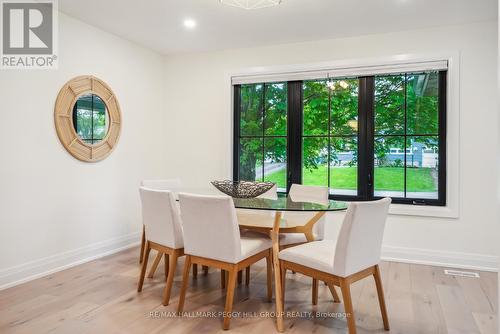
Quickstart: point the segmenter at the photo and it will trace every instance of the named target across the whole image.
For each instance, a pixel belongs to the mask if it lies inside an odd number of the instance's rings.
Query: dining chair
[[[329,191],[328,187],[320,186],[313,186],[296,184],[292,184],[289,192],[289,196],[292,201],[299,202],[305,202],[323,204],[328,204],[329,196]],[[299,245],[309,241],[304,233],[280,233],[280,250]],[[285,212],[282,217],[290,223],[294,221],[303,225],[310,221],[317,212]],[[322,216],[314,225],[312,229],[312,234],[308,237],[316,241],[323,240],[325,236],[325,225],[326,217]],[[318,300],[318,294],[319,288],[317,279],[312,278],[312,304],[317,306]],[[335,302],[341,301],[334,287],[329,287]]]
[[[274,217],[274,211],[264,210],[238,209],[236,209],[238,221],[247,220],[258,220],[260,219],[269,220],[269,217]],[[274,200],[278,199],[277,188],[276,183],[272,188],[263,194],[256,197],[261,198]],[[245,270],[245,285],[249,286],[250,276],[250,265]],[[221,272],[221,287],[225,289],[225,272],[223,269]],[[250,231],[240,231],[243,233],[248,235],[253,233]],[[240,283],[241,277],[242,276],[238,276],[238,283]]]
[[[291,200],[298,202],[306,202],[324,204],[328,204],[329,194],[328,187],[316,186],[311,186],[296,184],[292,184],[288,195]],[[304,233],[281,233],[279,241],[280,250],[308,242]],[[312,219],[316,212],[292,212],[291,211],[283,213],[283,220],[298,222],[298,225],[304,225]],[[315,240],[323,240],[325,233],[325,215],[315,222],[312,230],[312,234],[311,238]],[[272,211],[263,211],[259,214],[258,210],[245,210],[244,214],[238,211],[238,219],[254,219],[267,218],[270,212],[274,214]],[[319,289],[317,280],[313,278],[312,291],[312,304],[316,305],[318,301],[318,293]],[[338,302],[339,298],[334,288],[330,288],[331,292],[335,301]],[[267,193],[265,198],[277,199],[277,192],[273,193]],[[246,276],[249,276],[250,268],[247,268]],[[249,215],[247,218],[243,215]]]
[[[178,313],[182,314],[188,282],[190,266],[193,263],[214,267],[228,272],[228,281],[227,285],[223,329],[229,329],[234,293],[238,272],[256,262],[265,258],[267,263],[267,296],[270,301],[272,297],[272,253],[271,249],[272,243],[270,239],[264,236],[252,236],[240,235],[236,212],[232,198],[227,196],[208,196],[180,193],[179,197],[182,214],[184,237],[184,252],[186,256],[184,267],[182,286],[178,306]]]
[[[167,281],[165,286],[163,300],[163,305],[168,305],[178,258],[184,255],[184,246],[182,226],[180,214],[176,201],[171,191],[165,190],[157,190],[140,187],[140,193],[142,208],[142,215],[146,233],[145,254],[138,285],[138,292],[142,291],[143,284],[147,268],[148,260],[151,249],[157,250],[159,254],[164,256],[165,260],[165,272],[167,277]]]
[[[341,290],[347,319],[349,334],[356,334],[356,328],[350,289],[351,284],[369,276],[374,276],[382,318],[385,330],[389,330],[389,324],[381,279],[379,266],[382,242],[388,210],[391,202],[391,198],[385,198],[378,201],[350,203],[343,222],[340,232],[336,241],[332,240],[315,241],[282,250],[279,254],[282,282],[282,290],[284,295],[286,271],[292,270],[325,282],[331,287],[339,286]]]
[[[143,180],[140,185],[147,188],[159,190],[163,190],[178,191],[182,186],[181,180],[177,178],[171,179],[159,179]],[[147,278],[153,278],[155,272],[162,258],[162,254],[158,253],[156,256]],[[145,243],[146,237],[143,225],[143,229],[141,241],[141,246],[140,263],[142,263],[144,257]],[[196,279],[198,271],[197,265],[194,265],[193,276]],[[208,267],[203,267],[203,271],[206,276],[208,273]]]
[[[180,188],[182,184],[180,179],[176,178],[172,179],[156,179],[142,180],[140,186],[151,189],[162,190],[168,190],[172,191],[176,190]],[[139,263],[142,263],[144,258],[145,245],[146,241],[145,228],[143,223],[143,228],[141,240],[141,247],[140,252]],[[155,258],[155,264],[153,274],[158,264]],[[158,259],[157,255],[158,263],[161,259],[161,255]]]
[[[312,186],[296,184],[292,184],[288,195],[291,200],[297,202],[305,202],[323,204],[328,204],[329,196],[329,192],[328,187],[318,186]],[[307,242],[308,241],[304,233],[282,233],[280,236],[280,247],[285,248]],[[291,211],[283,213],[283,219],[290,221],[297,221],[305,223],[311,220],[311,219],[315,214],[315,212],[292,212]],[[314,240],[323,240],[325,236],[325,216],[322,216],[314,225],[312,231]]]

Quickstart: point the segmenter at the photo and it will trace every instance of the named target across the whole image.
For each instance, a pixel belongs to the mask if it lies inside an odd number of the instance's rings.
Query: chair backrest
[[[178,207],[172,192],[165,190],[156,190],[143,187],[140,187],[140,194],[142,206],[142,210],[143,224],[145,225],[147,240],[175,249],[183,248],[183,237],[182,224]]]
[[[179,189],[182,185],[181,180],[177,178],[173,179],[168,179],[146,180],[142,180],[141,182],[141,186],[146,188],[160,190],[167,190],[174,191]]]
[[[236,210],[232,198],[228,196],[206,196],[182,193],[179,193],[179,198],[183,221],[184,241],[184,250],[185,254],[203,257],[231,263],[237,263],[241,256],[241,244],[239,227],[236,214]]]
[[[271,189],[264,193],[256,197],[259,198],[275,200],[278,199],[277,192],[277,185],[275,184]]]
[[[367,202],[356,202],[350,203],[337,239],[333,270],[336,275],[345,277],[370,267],[379,263],[382,243],[386,220],[391,200],[390,198],[385,198],[380,200]]]
[[[292,184],[289,193],[290,198],[294,201],[299,202],[309,202],[323,204],[328,204],[328,200],[329,194],[328,187],[318,186],[311,186],[296,184]]]
[[[311,186],[296,184],[292,184],[290,189],[289,196],[293,201],[302,202],[309,202],[323,204],[328,204],[329,194],[328,187],[316,186]],[[313,234],[316,240],[323,240],[325,235],[325,224],[326,218],[324,215],[321,219],[316,222],[313,228]],[[295,220],[299,219],[306,221],[310,220],[314,215],[314,213],[287,212],[285,217],[293,218]]]

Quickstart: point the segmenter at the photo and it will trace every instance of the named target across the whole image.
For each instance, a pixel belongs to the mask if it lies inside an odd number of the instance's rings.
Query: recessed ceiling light
[[[196,21],[195,21],[192,19],[187,19],[185,20],[184,21],[184,26],[189,29],[192,29],[196,27]]]

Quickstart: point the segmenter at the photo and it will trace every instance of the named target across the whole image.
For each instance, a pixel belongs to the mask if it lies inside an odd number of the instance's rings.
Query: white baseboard
[[[0,270],[0,290],[6,289],[13,286],[23,283],[84,263],[136,246],[140,243],[140,233],[136,232],[128,235],[103,241],[73,250],[32,261],[23,264]]]
[[[0,290],[6,289],[10,287],[36,279],[81,264],[133,247],[137,246],[139,242],[140,233],[138,232],[129,235],[112,239],[97,243],[74,250],[62,253],[26,263],[24,264],[0,270]],[[412,248],[388,246],[383,246],[382,251],[382,259],[388,261],[438,266],[465,269],[498,272],[498,257],[494,256],[479,254],[442,251],[436,251],[425,249]]]
[[[453,252],[445,251],[440,251],[425,249],[412,248],[388,246],[382,246],[382,259],[388,261],[408,263],[447,267],[474,270],[498,272],[498,256],[470,253]]]

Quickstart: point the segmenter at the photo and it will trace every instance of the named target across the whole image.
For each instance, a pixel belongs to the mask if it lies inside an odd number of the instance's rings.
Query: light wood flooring
[[[170,306],[161,306],[164,278],[163,265],[160,265],[154,279],[146,278],[142,293],[136,292],[140,268],[138,261],[138,247],[38,279],[0,292],[0,333],[107,333],[221,333],[222,317],[199,317],[224,310],[225,291],[220,288],[220,272],[211,268],[207,277],[200,271],[196,280],[191,279],[186,298],[184,309],[192,317],[186,318],[171,317],[176,310],[181,280],[181,275],[184,259],[180,261],[174,282]],[[480,279],[446,276],[441,267],[384,262],[381,269],[391,328],[391,332],[384,332],[378,304],[374,281],[368,278],[351,286],[358,333],[396,333],[407,334],[418,333],[427,334],[438,333],[461,334],[468,333],[497,334],[497,273],[480,272]],[[334,304],[327,286],[320,284],[318,306],[311,305],[311,280],[301,275],[288,273],[286,283],[285,312],[294,312],[295,317],[288,317],[285,321],[286,333],[346,333],[347,329],[345,318],[331,316],[343,312],[343,304]],[[275,332],[275,320],[271,317],[266,317],[266,312],[274,312],[274,304],[266,301],[265,261],[252,266],[250,286],[239,285],[235,293],[234,312],[245,312],[246,317],[232,319],[230,333],[263,334]],[[310,317],[306,312],[329,312],[329,316]]]

